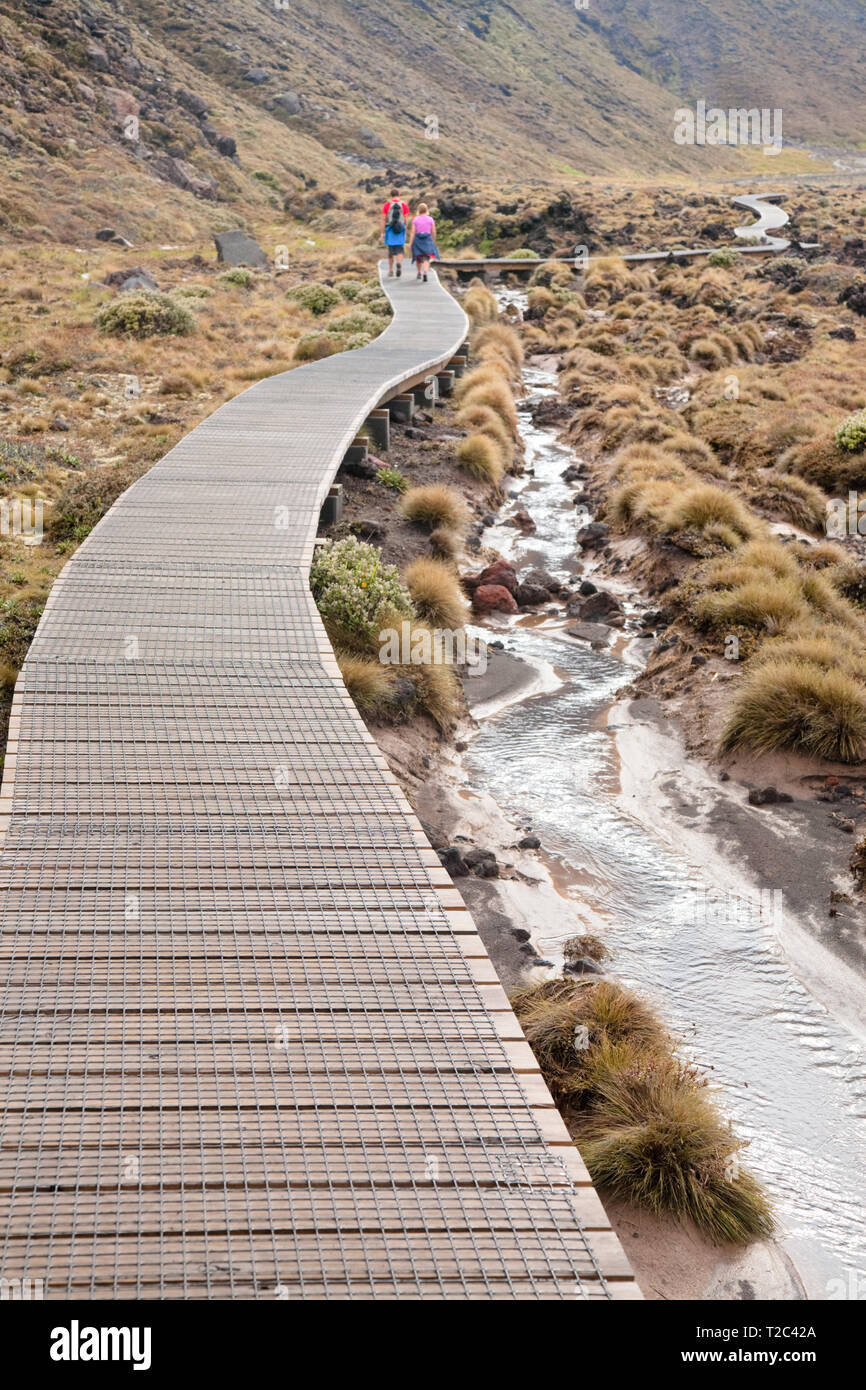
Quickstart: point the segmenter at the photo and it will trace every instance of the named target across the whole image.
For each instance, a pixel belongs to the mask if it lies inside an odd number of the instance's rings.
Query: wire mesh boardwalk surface
[[[396,315],[386,334],[366,348],[262,381],[220,408],[119,499],[68,564],[55,586],[16,689],[2,802],[0,945],[0,1278],[43,1280],[46,1298],[639,1297],[627,1263],[547,1092],[470,918],[344,690],[306,582],[320,506],[346,449],[369,411],[401,384],[444,366],[465,338],[466,318],[434,278],[425,288],[405,279],[388,285]]]

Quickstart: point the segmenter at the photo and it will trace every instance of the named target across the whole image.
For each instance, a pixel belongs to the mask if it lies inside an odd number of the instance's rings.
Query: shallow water
[[[485,719],[464,760],[470,784],[491,793],[504,810],[532,829],[562,865],[561,889],[574,900],[587,929],[601,928],[612,951],[614,972],[656,1001],[668,1021],[685,1037],[687,1050],[720,1090],[737,1134],[751,1144],[744,1159],[770,1189],[785,1242],[811,1298],[866,1296],[866,1236],[862,1208],[866,1185],[866,1056],[860,1043],[795,977],[780,945],[783,935],[775,901],[721,893],[717,884],[738,874],[736,864],[719,864],[719,851],[709,843],[699,863],[621,805],[619,757],[606,719],[617,690],[631,679],[644,643],[620,643],[622,653],[598,652],[557,630],[558,619],[548,617],[496,631],[508,649],[532,662],[551,662],[565,679],[559,688]],[[521,427],[534,477],[517,481],[515,491],[537,524],[536,534],[526,538],[499,522],[483,538],[510,558],[530,561],[564,578],[573,571],[576,533],[587,515],[570,504],[574,486],[563,485],[560,474],[575,455],[521,411]],[[528,368],[524,377],[529,397],[552,393],[556,379],[550,373]],[[561,946],[538,926],[538,946],[555,961]]]

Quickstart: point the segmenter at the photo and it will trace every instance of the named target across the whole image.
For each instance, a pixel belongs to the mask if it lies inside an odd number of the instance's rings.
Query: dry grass
[[[456,458],[459,466],[473,477],[486,483],[491,487],[498,487],[504,475],[504,465],[501,445],[492,437],[486,434],[476,433],[461,441],[456,448]]]
[[[405,570],[404,579],[419,617],[433,628],[461,629],[465,623],[469,611],[458,580],[453,570],[447,565],[437,560],[420,557],[414,560]]]
[[[519,336],[513,327],[501,321],[496,321],[482,327],[474,334],[472,345],[474,354],[482,361],[488,356],[504,361],[509,365],[514,376],[518,378],[523,362],[523,349]]]
[[[783,749],[791,749],[818,758],[850,763],[861,762],[866,755],[866,686],[844,671],[827,668],[818,662],[795,657],[777,657],[764,660],[746,675],[743,687],[736,696],[722,741],[723,751],[745,748],[757,754]]]
[[[519,991],[511,1001],[556,1101],[567,1108],[567,1118],[592,1176],[598,1187],[657,1215],[670,1215],[694,1225],[716,1243],[744,1244],[770,1234],[773,1224],[767,1201],[755,1179],[738,1165],[741,1148],[695,1069],[680,1061],[675,1044],[650,1007],[614,980],[591,984],[554,980]]]
[[[460,538],[455,532],[444,526],[437,526],[431,533],[429,539],[430,548],[434,556],[446,560],[454,560],[460,551]]]
[[[508,428],[513,438],[518,436],[518,418],[513,396],[507,382],[503,379],[497,380],[477,380],[461,394],[461,401],[465,406],[482,405],[494,411]]]
[[[388,706],[393,694],[394,678],[393,668],[384,665],[375,659],[338,651],[336,654],[342,678],[347,690],[360,712],[370,717],[381,715]]]
[[[499,444],[502,454],[503,460],[510,460],[514,451],[514,441],[509,430],[499,415],[488,406],[470,403],[462,407],[455,416],[455,424],[462,429],[466,429],[472,432],[489,435]]]
[[[400,511],[410,522],[433,529],[444,527],[453,532],[459,532],[464,529],[469,514],[464,501],[456,492],[444,485],[430,485],[411,489],[401,498]]]
[[[711,526],[725,527],[743,540],[755,535],[757,524],[744,505],[735,495],[711,484],[702,483],[686,488],[664,511],[660,520],[663,528],[668,531],[684,530],[693,527],[705,532]]]
[[[474,326],[493,323],[498,316],[498,305],[495,297],[485,286],[478,284],[470,288],[464,297],[462,303],[465,311]]]

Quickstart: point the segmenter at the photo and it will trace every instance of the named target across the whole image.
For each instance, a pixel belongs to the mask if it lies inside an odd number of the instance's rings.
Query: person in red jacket
[[[408,204],[401,200],[399,190],[394,189],[382,208],[383,226],[383,238],[389,261],[389,276],[393,276],[395,260],[396,262],[396,274],[398,278],[402,275],[402,264],[405,247],[407,228],[410,212]]]

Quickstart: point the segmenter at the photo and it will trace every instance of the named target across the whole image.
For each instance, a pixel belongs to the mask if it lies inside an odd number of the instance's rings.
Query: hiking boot
[[[400,278],[402,274],[402,266],[398,263],[396,270],[396,274],[397,278]]]
[[[428,282],[428,275],[424,272],[423,278],[423,282],[426,283]]]

